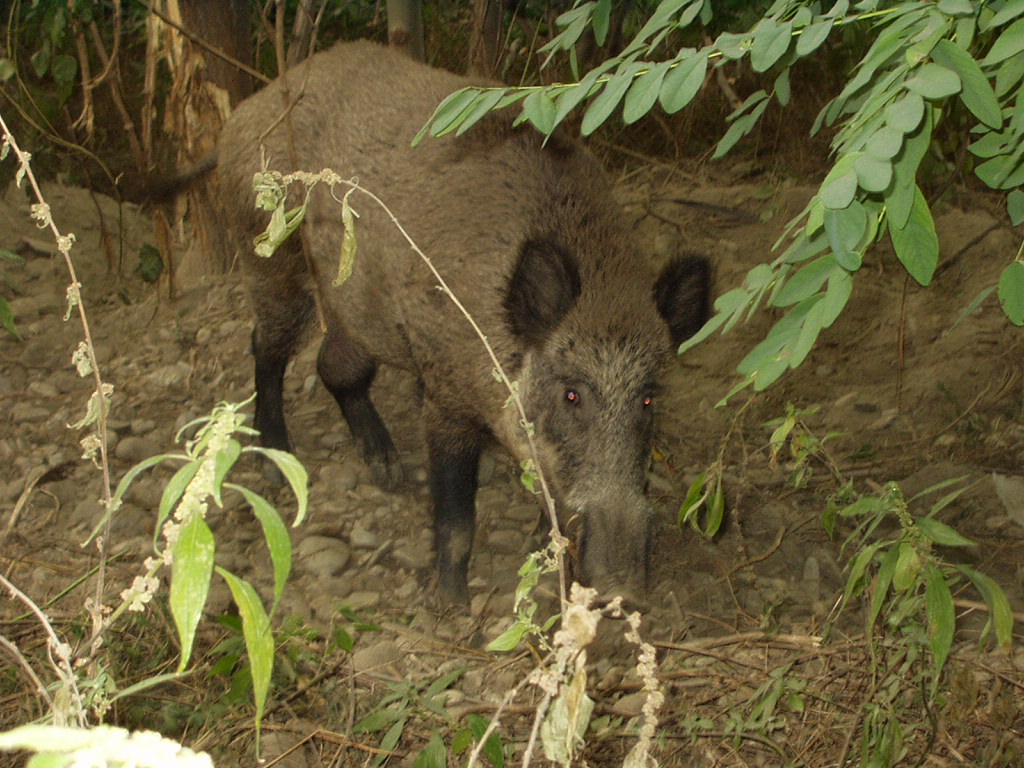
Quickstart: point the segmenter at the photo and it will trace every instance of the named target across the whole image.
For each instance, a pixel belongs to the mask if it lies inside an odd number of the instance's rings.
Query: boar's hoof
[[[452,574],[441,573],[438,577],[437,590],[437,595],[440,606],[457,606],[468,607],[470,603],[470,598],[467,579],[456,577]]]
[[[394,491],[400,486],[404,478],[404,472],[401,464],[396,456],[389,456],[385,457],[375,456],[365,460],[371,472],[375,484],[387,491]]]

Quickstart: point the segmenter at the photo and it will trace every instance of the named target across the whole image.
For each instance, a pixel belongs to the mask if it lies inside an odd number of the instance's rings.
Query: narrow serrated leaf
[[[272,562],[274,573],[274,600],[271,613],[276,611],[284,587],[290,574],[292,563],[292,547],[287,528],[280,515],[263,496],[245,487],[228,483],[227,487],[240,493],[252,509],[254,515],[260,523]]]
[[[242,621],[243,635],[250,668],[254,696],[256,733],[258,738],[271,680],[273,668],[275,643],[268,616],[253,586],[222,568],[217,567],[217,572],[227,582]]]
[[[169,599],[170,608],[178,632],[181,649],[181,658],[177,672],[184,671],[190,659],[197,626],[205,606],[213,571],[215,546],[213,534],[201,514],[193,513],[189,519],[182,524],[172,549],[173,555],[172,576]]]

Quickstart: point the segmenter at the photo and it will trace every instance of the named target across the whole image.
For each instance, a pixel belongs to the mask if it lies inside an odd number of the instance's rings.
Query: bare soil
[[[865,494],[897,480],[907,498],[943,480],[963,476],[974,486],[939,514],[979,546],[943,554],[985,571],[1003,585],[1016,612],[1024,605],[1020,567],[1024,546],[1024,386],[1021,333],[1004,319],[994,295],[954,327],[970,300],[993,282],[1021,243],[992,200],[966,197],[934,206],[943,262],[927,290],[909,280],[883,244],[858,273],[850,306],[801,367],[764,393],[743,392],[715,407],[736,382],[735,366],[778,317],[769,311],[691,351],[667,372],[650,487],[663,512],[645,639],[657,642],[666,695],[659,759],[666,765],[833,765],[848,735],[801,727],[813,717],[793,711],[764,740],[730,738],[724,713],[747,699],[775,667],[811,658],[846,581],[840,535],[830,540],[819,519],[843,479]],[[417,710],[391,764],[410,764],[436,726],[451,734],[468,713],[493,714],[501,696],[532,668],[529,653],[508,657],[479,650],[509,624],[518,567],[543,538],[536,503],[518,482],[518,468],[496,450],[483,463],[476,548],[471,566],[472,616],[436,612],[429,598],[431,539],[415,383],[401,372],[383,371],[374,396],[404,456],[409,482],[393,495],[373,486],[332,400],[316,379],[312,343],[291,368],[286,384],[291,431],[311,479],[310,518],[292,534],[298,555],[281,610],[292,630],[282,646],[267,728],[267,752],[289,766],[363,765],[380,735],[352,735],[351,728],[400,680],[423,683],[464,667],[447,700],[452,725]],[[81,453],[73,423],[83,416],[91,385],[70,364],[83,331],[75,318],[63,322],[67,270],[44,233],[31,225],[23,192],[11,189],[0,205],[0,247],[20,252],[25,264],[0,263],[0,290],[10,300],[25,341],[0,333],[0,531],[8,532],[0,557],[4,574],[45,609],[70,642],[79,642],[87,626],[82,613],[97,552],[80,546],[100,516],[101,474]],[[137,250],[153,236],[146,214],[86,191],[54,185],[45,190],[59,227],[78,236],[74,256],[103,377],[114,386],[110,431],[114,483],[141,458],[173,449],[176,431],[221,401],[243,401],[252,391],[248,306],[236,273],[194,280],[173,300],[140,279]],[[719,169],[716,178],[646,165],[621,175],[621,199],[636,222],[638,242],[659,262],[684,249],[708,254],[715,264],[717,293],[739,284],[748,269],[767,258],[785,223],[802,208],[813,188],[782,179],[745,180]],[[1020,653],[1008,657],[977,646],[985,615],[978,595],[967,589],[956,594],[962,624],[953,655],[971,659],[974,687],[960,728],[944,714],[931,744],[917,746],[933,765],[1006,765],[1023,752]],[[229,708],[231,676],[193,677],[141,702],[119,704],[108,719],[163,731],[214,754],[219,765],[249,764],[253,736],[246,708]],[[621,730],[644,701],[620,622],[610,622],[589,657],[591,689],[605,733],[588,737],[588,764],[615,765],[634,741]],[[160,469],[138,480],[114,520],[109,602],[130,582],[151,550],[155,511],[170,471]],[[177,663],[166,607],[158,606],[111,638],[122,686]],[[212,516],[220,562],[269,594],[271,567],[256,524],[239,500],[227,499],[227,509]],[[728,514],[723,532],[709,542],[675,520],[692,479],[721,455]],[[789,449],[772,460],[766,421],[785,415],[788,403],[800,409],[806,430],[824,441],[824,451],[808,459],[797,487]],[[2,674],[0,720],[22,723],[41,714],[25,681],[14,668]],[[40,633],[21,605],[0,601],[0,634],[38,653]],[[531,693],[512,704],[501,737],[523,749],[537,696]],[[199,663],[207,667],[222,657],[213,647],[231,635],[212,619],[201,630]],[[209,616],[230,610],[227,588],[215,582]],[[262,489],[258,466],[243,463],[236,481]],[[864,630],[855,612],[834,631],[846,640]],[[352,654],[328,643],[339,627],[356,638]],[[356,628],[339,607],[345,606],[380,629]],[[274,497],[287,516],[294,509],[286,492]],[[911,508],[923,514],[940,493]]]

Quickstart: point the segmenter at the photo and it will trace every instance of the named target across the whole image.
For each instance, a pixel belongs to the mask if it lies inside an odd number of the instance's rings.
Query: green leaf
[[[925,597],[927,628],[930,645],[935,661],[936,677],[941,673],[952,645],[956,620],[953,598],[943,572],[935,564],[929,564],[925,572],[926,585],[925,590]]]
[[[677,518],[677,524],[681,526],[688,520],[694,520],[696,512],[705,501],[708,495],[708,490],[706,487],[707,471],[704,471],[692,482],[688,489],[687,494],[679,510]]]
[[[816,50],[827,38],[834,24],[835,18],[828,18],[827,20],[816,22],[804,28],[798,37],[796,43],[796,52],[798,56],[804,57]]]
[[[922,123],[917,131],[907,135],[901,152],[893,161],[894,179],[889,189],[883,194],[887,210],[887,218],[891,229],[894,224],[897,229],[905,227],[914,207],[918,190],[916,184],[917,171],[930,143],[932,130],[932,123],[929,115]]]
[[[0,324],[21,342],[23,338],[17,328],[12,310],[5,298],[0,297]]]
[[[202,463],[198,458],[189,462],[178,469],[164,487],[159,506],[154,535],[154,543],[159,536],[164,523],[180,500],[186,489],[197,473]]]
[[[783,69],[774,82],[773,92],[780,106],[785,107],[789,105],[791,97],[790,76],[790,68]]]
[[[550,135],[554,128],[556,111],[555,105],[551,98],[545,90],[538,90],[533,92],[524,100],[522,108],[523,113],[530,122],[537,130],[546,135]]]
[[[987,28],[990,29],[1004,24],[1012,20],[1024,12],[1024,0],[1008,0],[995,14],[987,23]]]
[[[985,58],[981,63],[982,67],[989,68],[1019,53],[1024,51],[1024,18],[1014,22],[1002,32],[990,49]]]
[[[506,90],[496,89],[481,92],[473,105],[466,113],[465,117],[460,121],[456,130],[456,136],[461,135],[495,109],[506,94]]]
[[[899,543],[895,570],[893,574],[893,586],[901,592],[905,592],[912,588],[917,582],[920,574],[922,564],[920,556],[913,545],[905,541]]]
[[[271,680],[273,668],[275,643],[268,616],[256,591],[248,582],[239,578],[222,568],[217,567],[217,572],[228,584],[242,621],[243,633],[251,674],[256,712],[255,717],[256,730],[258,738]]]
[[[196,512],[181,525],[178,538],[172,547],[173,559],[169,601],[171,610],[178,632],[182,655],[177,671],[182,672],[187,667],[191,654],[196,630],[208,595],[214,562],[215,547],[213,534],[200,513]]]
[[[824,227],[829,244],[839,265],[849,271],[856,271],[861,265],[861,244],[868,227],[868,217],[864,206],[855,200],[847,208],[837,210],[827,209],[824,216]]]
[[[885,107],[884,114],[886,124],[895,130],[905,134],[910,133],[918,128],[924,115],[924,101],[918,93],[909,93]]]
[[[883,160],[890,160],[898,154],[903,145],[903,133],[887,125],[874,132],[866,142],[865,149],[870,156]]]
[[[607,37],[611,8],[612,4],[611,0],[598,0],[592,18],[592,26],[594,33],[595,41],[598,46],[603,46]]]
[[[735,110],[729,118],[739,114],[743,115],[734,120],[717,146],[712,159],[717,159],[725,155],[739,140],[753,129],[769,103],[767,91],[759,90],[750,96],[739,109]],[[746,114],[742,114],[746,109],[750,109]]]
[[[214,469],[213,496],[217,506],[222,506],[221,488],[225,477],[237,461],[242,452],[242,445],[236,440],[230,438],[224,449],[218,452],[214,457]]]
[[[691,102],[703,83],[707,70],[709,53],[705,50],[695,54],[691,53],[684,57],[677,57],[675,65],[664,77],[659,98],[662,107],[668,115],[675,113]]]
[[[965,105],[979,120],[993,128],[998,129],[1002,126],[1003,121],[1001,109],[992,87],[974,58],[963,48],[950,40],[939,40],[932,52],[932,58],[938,63],[955,71],[960,77],[963,87],[961,98]]]
[[[1004,312],[1013,324],[1019,326],[1024,325],[1024,263],[1015,260],[1002,271],[998,284],[998,295]]]
[[[638,77],[633,83],[625,97],[623,112],[623,120],[627,125],[635,122],[648,113],[657,100],[661,90],[663,81],[668,71],[669,62],[662,62],[650,66],[649,70]]]
[[[945,14],[951,16],[961,16],[971,14],[975,12],[970,0],[939,0],[938,5],[940,11]]]
[[[905,83],[906,88],[926,99],[934,100],[942,99],[959,92],[962,87],[961,80],[957,73],[938,64],[928,63],[919,68],[914,76],[908,79]]]
[[[780,307],[787,307],[805,299],[819,290],[825,283],[838,264],[833,254],[829,253],[812,261],[786,280],[784,285],[771,301],[771,306]]]
[[[491,732],[485,743],[482,752],[491,763],[494,768],[504,768],[505,762],[505,757],[500,737],[497,730]],[[484,736],[491,721],[481,715],[471,714],[465,717],[475,741],[479,742]]]
[[[710,501],[705,527],[703,534],[706,538],[713,538],[719,530],[724,519],[725,502],[725,498],[722,486],[722,477],[719,473],[716,483],[715,491]]]
[[[1009,651],[1012,641],[1014,618],[1009,602],[1002,588],[988,576],[966,565],[959,565],[955,567],[970,579],[983,598],[989,608],[990,614],[988,625],[994,628],[998,646],[1005,651]]]
[[[427,746],[421,751],[412,764],[412,768],[447,768],[447,750],[437,730],[434,730]]]
[[[854,167],[857,175],[858,185],[867,192],[875,193],[882,192],[887,189],[892,179],[893,172],[891,162],[877,157],[871,154],[862,154],[854,162]]]
[[[489,643],[486,647],[487,651],[500,652],[504,652],[513,650],[518,647],[522,640],[531,628],[528,624],[517,621],[504,632]]]
[[[714,46],[726,59],[737,60],[743,57],[746,53],[750,46],[751,37],[749,33],[742,34],[727,32],[722,32],[715,41]]]
[[[66,54],[61,54],[54,58],[50,66],[50,73],[54,80],[59,84],[69,84],[74,81],[78,72],[78,61],[73,57]]]
[[[304,519],[308,504],[308,473],[296,457],[288,452],[276,449],[254,446],[248,449],[263,455],[272,460],[288,481],[297,501],[297,509],[293,527],[298,526]]]
[[[899,554],[899,548],[893,547],[884,552],[879,559],[879,568],[872,589],[868,614],[866,623],[869,628],[875,625],[885,603],[896,570]],[[863,551],[870,551],[873,557],[875,551],[882,546],[882,541]]]
[[[479,97],[480,90],[471,86],[457,91],[446,98],[437,108],[427,124],[431,136],[440,137],[458,128],[461,123],[461,118],[468,117],[473,110],[473,106]],[[423,135],[423,128],[414,140],[415,145]]]
[[[634,62],[622,68],[618,72],[611,76],[601,92],[595,97],[586,110],[581,126],[581,133],[585,136],[589,135],[608,119],[616,108],[631,85],[634,74],[644,67],[641,63]]]
[[[261,525],[273,566],[274,574],[274,600],[271,613],[276,611],[284,587],[290,574],[292,562],[292,547],[287,528],[278,512],[264,497],[245,487],[229,483],[227,487],[240,493],[251,507],[254,515]]]
[[[407,721],[407,717],[402,717],[391,726],[381,739],[380,748],[385,751],[377,755],[372,766],[379,766],[389,757],[389,753],[395,749],[401,739]]]
[[[836,210],[845,208],[851,204],[854,199],[858,185],[858,179],[856,171],[853,165],[854,158],[850,156],[843,156],[835,165],[823,182],[819,192],[819,198],[826,209]]]
[[[1018,189],[1010,192],[1007,197],[1007,211],[1013,226],[1018,226],[1024,222],[1024,192]]]
[[[839,316],[852,293],[852,286],[853,278],[851,273],[837,265],[830,276],[828,287],[820,305],[822,328],[829,328]]]
[[[976,542],[971,541],[949,526],[931,517],[923,517],[914,522],[926,538],[938,545],[956,547],[977,546]]]
[[[897,256],[908,272],[921,286],[929,285],[938,263],[939,247],[933,219],[925,199],[919,188],[915,186],[914,203],[905,227],[897,227],[890,221],[889,232]]]
[[[395,707],[389,707],[373,711],[353,726],[353,733],[373,733],[381,731],[399,721],[404,721],[406,714],[403,708]]]
[[[466,672],[465,668],[458,668],[441,676],[435,680],[429,685],[424,694],[426,698],[434,698],[440,693],[448,688],[462,676]]]
[[[750,54],[751,66],[755,72],[764,72],[777,62],[787,51],[791,42],[792,24],[788,22],[780,23],[774,19],[767,17],[761,19],[754,28]]]

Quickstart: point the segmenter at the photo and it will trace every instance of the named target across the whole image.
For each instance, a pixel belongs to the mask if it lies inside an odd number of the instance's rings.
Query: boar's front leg
[[[475,500],[478,482],[478,467],[484,435],[479,429],[471,426],[460,426],[457,422],[436,420],[432,426],[428,420],[429,484],[434,514],[436,561],[439,591],[443,599],[451,603],[469,604],[468,567],[475,531]]]
[[[346,333],[338,322],[331,323],[318,353],[317,368],[322,381],[337,401],[353,436],[378,485],[392,491],[401,482],[403,473],[396,448],[382,419],[370,400],[369,391],[376,372],[376,363]]]

